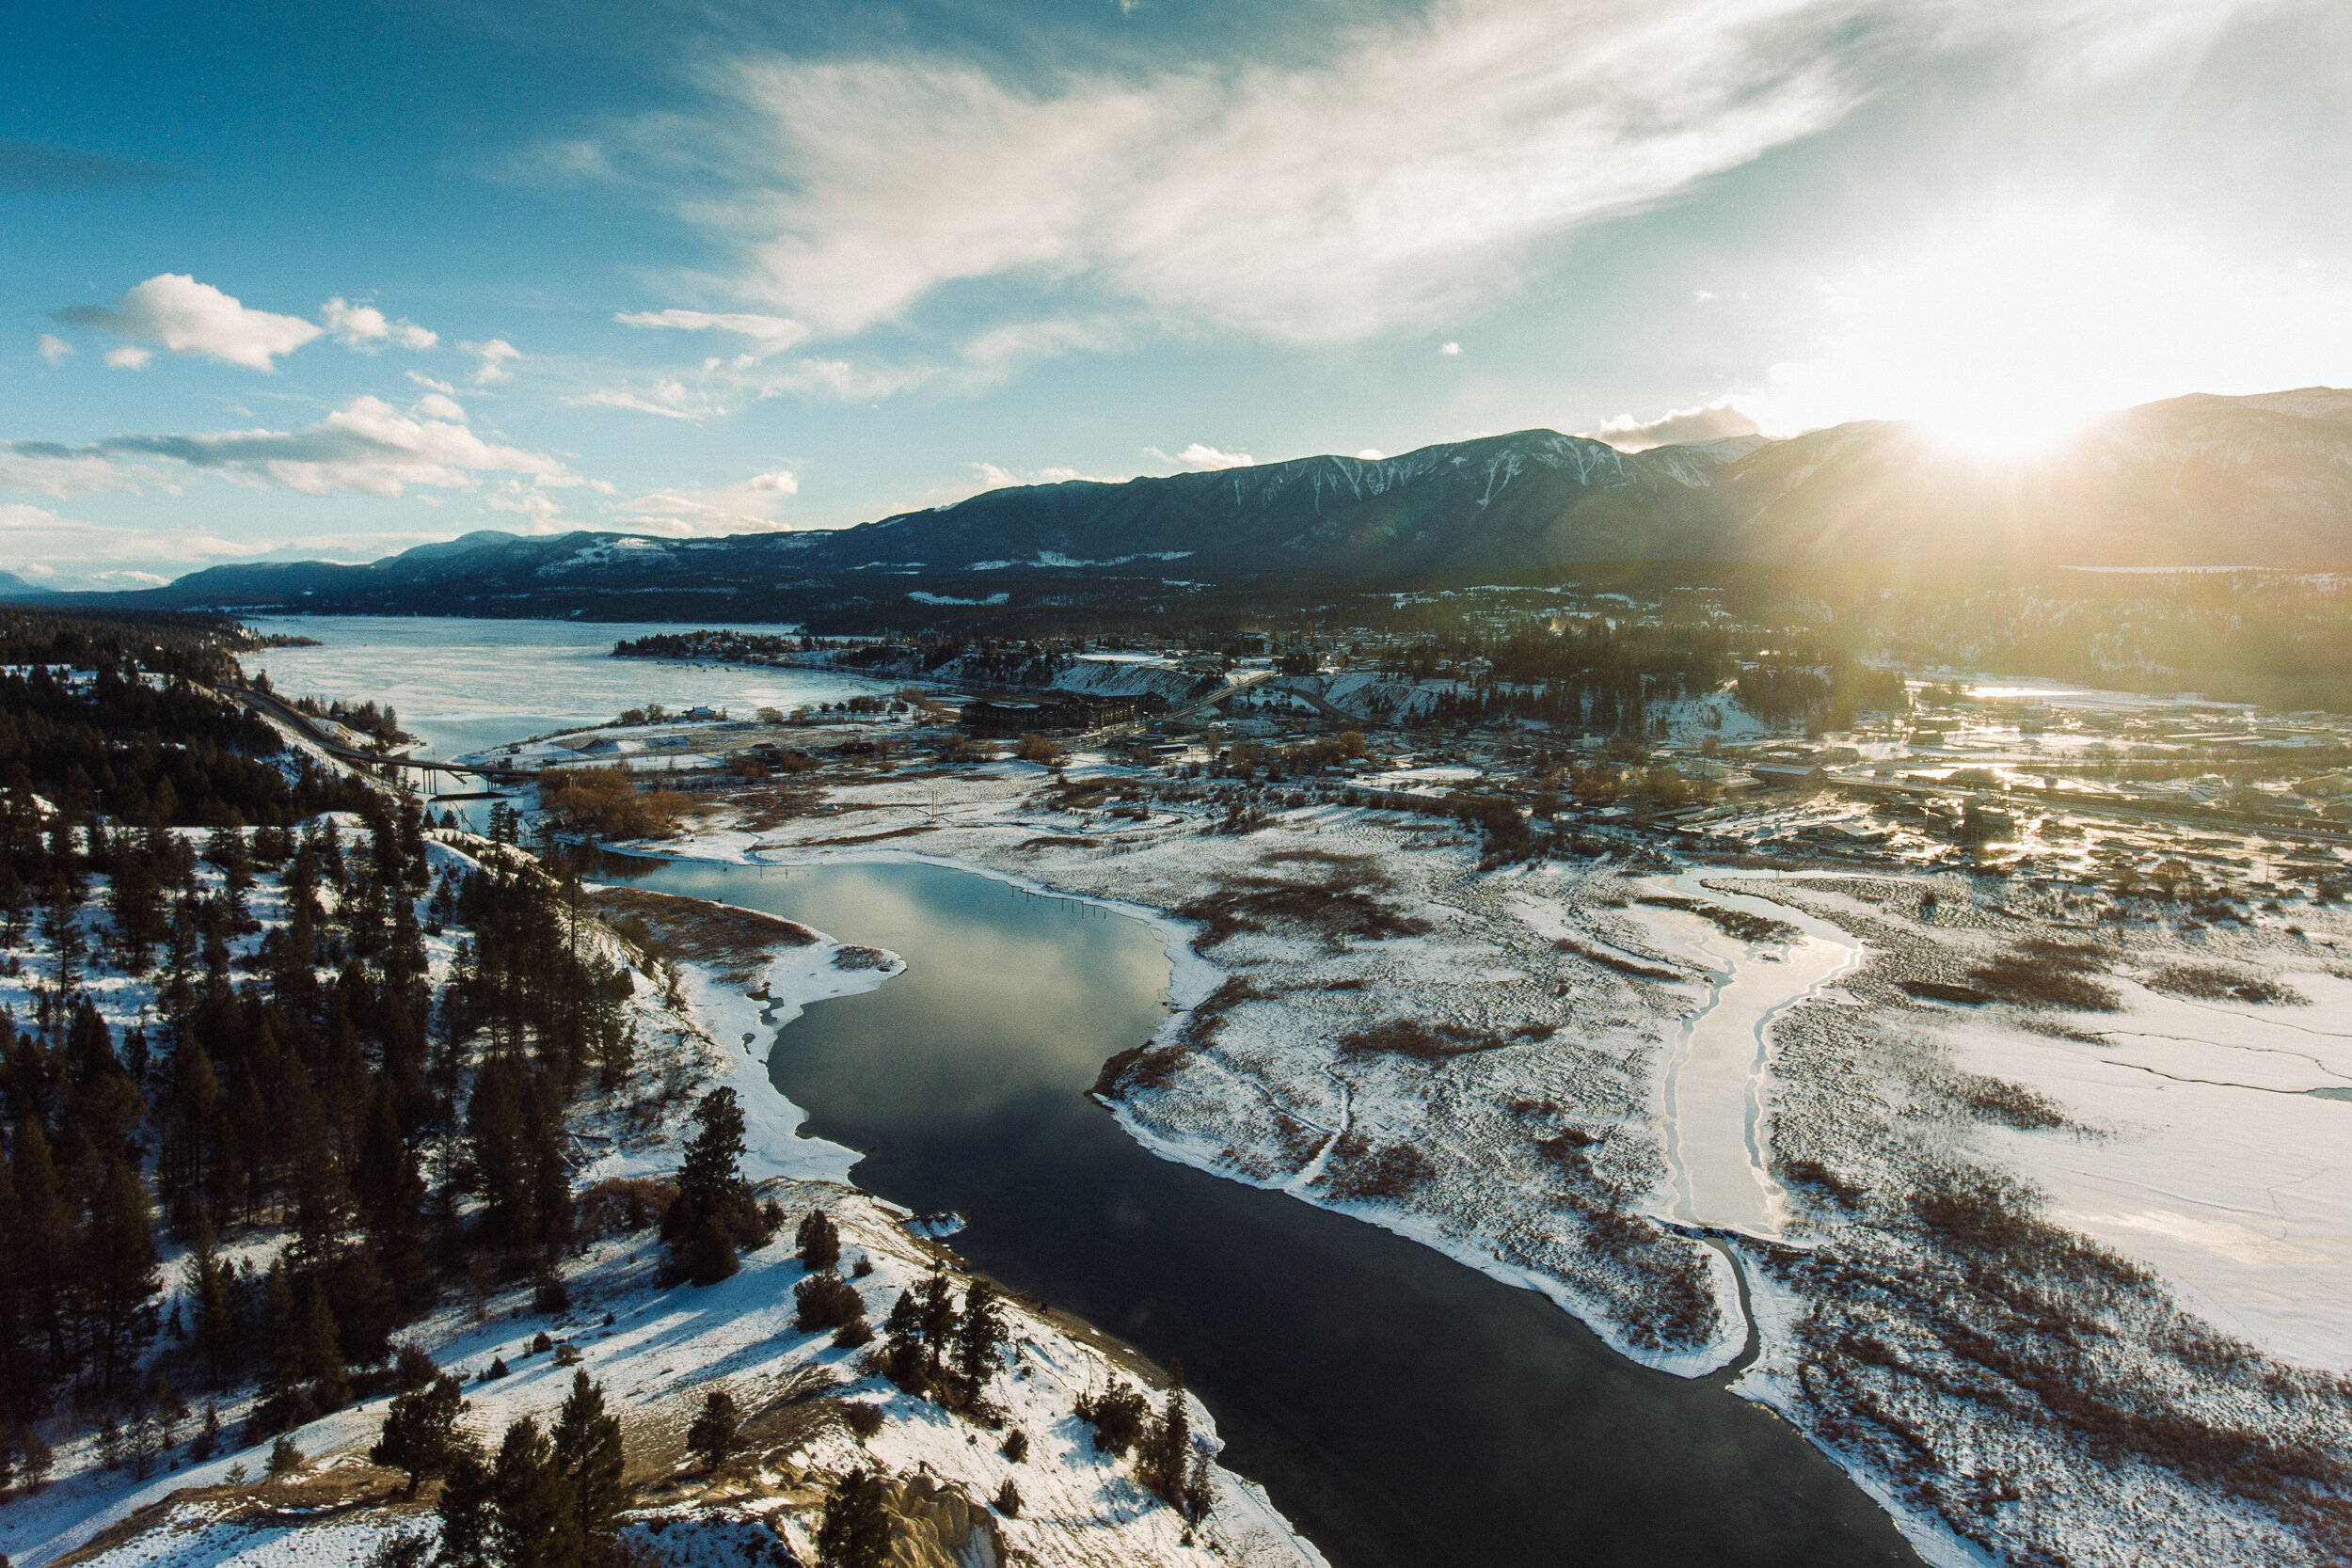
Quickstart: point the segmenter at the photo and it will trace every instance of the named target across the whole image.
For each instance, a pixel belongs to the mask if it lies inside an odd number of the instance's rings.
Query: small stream
[[[607,860],[600,877],[776,913],[905,957],[908,971],[868,994],[818,1003],[780,1032],[769,1069],[776,1086],[810,1113],[809,1132],[866,1151],[854,1176],[866,1188],[918,1212],[957,1211],[970,1221],[953,1243],[964,1258],[1014,1288],[1077,1313],[1162,1360],[1178,1356],[1228,1441],[1225,1463],[1257,1481],[1339,1568],[1449,1564],[1835,1568],[1918,1562],[1883,1511],[1791,1427],[1712,1380],[1685,1381],[1629,1363],[1553,1305],[1375,1227],[1151,1156],[1085,1095],[1104,1057],[1147,1037],[1166,1018],[1169,960],[1152,928],[1097,908],[1025,894],[974,873],[908,863],[773,867]]]
[[[1664,1093],[1667,1156],[1675,1195],[1671,1217],[1681,1224],[1777,1239],[1786,1216],[1786,1196],[1771,1175],[1767,1100],[1772,1026],[1781,1014],[1820,991],[1861,959],[1860,944],[1831,924],[1761,898],[1708,888],[1701,879],[1726,879],[1722,872],[1692,872],[1678,875],[1669,883],[1678,895],[1793,927],[1802,934],[1793,942],[1751,944],[1684,911],[1645,907],[1640,916],[1680,957],[1708,974],[1709,998],[1705,1006],[1683,1024],[1668,1064]]]

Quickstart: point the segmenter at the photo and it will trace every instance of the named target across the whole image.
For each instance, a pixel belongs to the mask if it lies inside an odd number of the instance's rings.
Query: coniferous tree
[[[581,1370],[576,1370],[571,1391],[559,1412],[549,1437],[558,1469],[572,1489],[580,1531],[591,1561],[604,1561],[612,1556],[619,1514],[628,1502],[623,1480],[626,1459],[620,1420],[606,1410],[602,1389]]]
[[[449,1476],[466,1460],[481,1461],[478,1445],[456,1423],[468,1406],[456,1377],[442,1374],[426,1386],[398,1396],[391,1402],[377,1443],[370,1449],[370,1462],[408,1472],[410,1495],[427,1479]]]
[[[735,1402],[723,1386],[709,1391],[687,1435],[687,1447],[710,1469],[718,1469],[733,1452],[739,1420]]]
[[[494,1465],[493,1487],[497,1522],[495,1536],[497,1568],[581,1568],[587,1554],[572,1487],[560,1471],[551,1444],[528,1417],[509,1427]]]
[[[27,1334],[37,1333],[47,1341],[50,1371],[62,1370],[66,1353],[63,1302],[72,1241],[70,1214],[40,1121],[34,1119],[19,1122],[10,1171],[20,1226],[15,1251],[22,1262]]]
[[[849,1471],[827,1500],[815,1544],[822,1568],[880,1568],[890,1559],[892,1522],[882,1480],[861,1469]]]
[[[975,1279],[966,1293],[962,1316],[955,1330],[954,1357],[965,1402],[982,1400],[989,1382],[996,1370],[998,1352],[1004,1341],[1006,1329],[998,1292],[989,1280]]]
[[[803,1265],[812,1271],[831,1269],[838,1262],[840,1253],[839,1231],[831,1217],[821,1209],[812,1209],[801,1223],[796,1235],[796,1247]]]
[[[159,1286],[146,1193],[129,1167],[118,1157],[109,1160],[98,1191],[92,1198],[80,1258],[84,1317],[102,1388],[111,1394],[119,1371],[134,1360],[154,1328],[153,1298]]]
[[[1168,1504],[1181,1507],[1189,1472],[1191,1456],[1188,1403],[1181,1361],[1170,1359],[1171,1385],[1161,1418],[1144,1437],[1138,1449],[1136,1476],[1143,1485]]]
[[[193,1307],[195,1346],[215,1387],[224,1384],[238,1363],[241,1335],[232,1274],[217,1255],[213,1227],[199,1211],[197,1216],[189,1251],[183,1263],[183,1287]]]

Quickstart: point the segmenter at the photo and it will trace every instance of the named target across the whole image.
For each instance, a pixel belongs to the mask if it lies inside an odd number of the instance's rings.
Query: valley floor
[[[1723,1370],[1755,1334],[1759,1355],[1736,1388],[1779,1409],[1886,1502],[1931,1561],[2325,1563],[2352,1555],[2352,1184],[2338,1158],[2352,1084],[2352,973],[2334,951],[2352,932],[2338,906],[2230,930],[2151,922],[2100,934],[2057,895],[1965,872],[1843,871],[1789,879],[1674,861],[1651,848],[1485,870],[1466,828],[1358,806],[1295,804],[1245,828],[1124,787],[1149,777],[1081,757],[1063,779],[1022,763],[832,784],[820,816],[723,807],[657,854],[765,863],[914,855],[1127,911],[1168,933],[1180,1014],[1106,1068],[1097,1090],[1136,1137],[1166,1156],[1365,1218],[1550,1296],[1635,1359],[1692,1377]],[[1709,1137],[1670,1159],[1686,1027],[1722,998],[1723,985],[1841,942],[1848,955],[1766,1007],[1747,1132]],[[1721,1193],[1754,1183],[1754,1212],[1724,1219],[1686,1203],[1675,1160],[1708,1159]],[[1750,1276],[1756,1321],[1742,1313],[1727,1251]],[[2037,990],[2045,973],[2081,983]]]

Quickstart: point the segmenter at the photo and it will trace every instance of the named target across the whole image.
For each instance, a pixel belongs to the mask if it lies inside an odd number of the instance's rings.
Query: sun
[[[1917,420],[1954,447],[1993,456],[2019,457],[2061,442],[2099,412],[2192,391],[2247,392],[2297,386],[2351,372],[2341,299],[2316,296],[2308,280],[2224,263],[2196,245],[2122,228],[2101,218],[2017,210],[1947,233],[1898,264],[1867,266],[1822,288],[1835,325],[1827,349],[1815,358],[1774,367],[1767,428],[1803,429],[1865,417]]]

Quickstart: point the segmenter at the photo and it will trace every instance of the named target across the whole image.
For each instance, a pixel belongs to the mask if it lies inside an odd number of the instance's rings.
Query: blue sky
[[[59,586],[133,586],[220,562],[296,555],[361,560],[479,528],[712,532],[843,525],[1014,482],[1151,473],[1328,451],[1377,451],[1535,425],[1641,442],[1901,416],[2003,451],[2031,450],[2092,410],[2173,394],[2352,382],[2352,207],[2341,194],[2352,130],[2352,11],[2297,0],[1470,0],[1389,7],[1126,0],[743,8],[363,3],[20,8],[1,101],[0,567]]]

